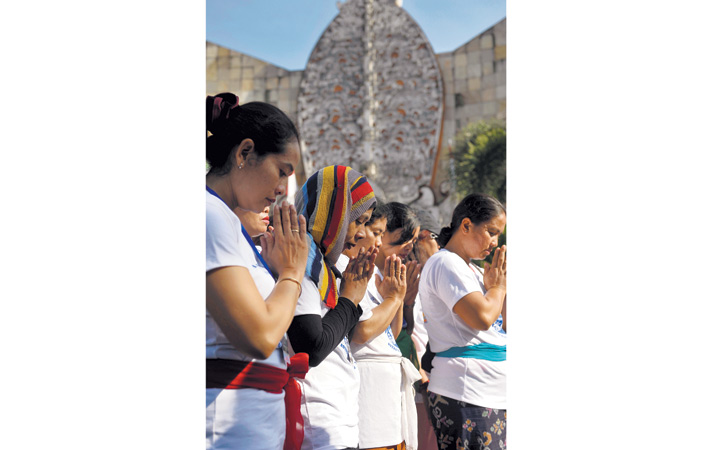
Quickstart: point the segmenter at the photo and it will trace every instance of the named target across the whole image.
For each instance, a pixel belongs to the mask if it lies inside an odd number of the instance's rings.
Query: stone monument
[[[440,141],[443,116],[444,94],[442,78],[437,60],[429,42],[416,22],[393,0],[349,0],[339,5],[340,11],[317,42],[303,73],[298,95],[298,125],[301,132],[305,173],[309,174],[327,165],[347,164],[363,172],[386,200],[408,203],[418,198],[420,187],[430,185]]]

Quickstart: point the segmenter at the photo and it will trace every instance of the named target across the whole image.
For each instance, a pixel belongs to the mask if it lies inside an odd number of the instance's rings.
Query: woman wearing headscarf
[[[311,369],[300,383],[302,392],[301,411],[304,421],[303,449],[338,449],[355,448],[358,444],[358,403],[359,374],[350,350],[348,335],[358,321],[362,311],[358,305],[363,296],[373,269],[376,252],[374,248],[363,250],[349,262],[338,284],[340,273],[334,266],[342,252],[355,246],[365,235],[365,223],[370,219],[375,203],[373,190],[363,175],[349,167],[337,165],[324,168],[312,175],[297,193],[295,202],[298,212],[307,218],[307,230],[312,239],[300,296],[293,321],[287,333],[293,352],[306,352],[309,356]]]

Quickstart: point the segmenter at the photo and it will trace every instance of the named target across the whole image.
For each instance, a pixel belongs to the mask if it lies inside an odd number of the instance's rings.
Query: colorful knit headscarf
[[[306,217],[308,231],[313,238],[306,268],[306,275],[315,282],[321,294],[321,298],[329,308],[334,308],[338,300],[336,278],[331,268],[337,261],[343,249],[348,226],[374,205],[376,201],[372,188],[363,175],[350,167],[337,165],[324,168],[313,174],[296,194],[295,205],[298,212]]]

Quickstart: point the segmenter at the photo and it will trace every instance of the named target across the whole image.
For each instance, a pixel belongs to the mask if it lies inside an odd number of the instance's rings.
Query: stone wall
[[[442,224],[456,205],[448,198],[452,190],[450,180],[450,151],[456,135],[462,127],[471,122],[496,118],[506,120],[506,18],[451,52],[436,54],[444,92],[443,119],[437,153],[437,165],[427,186],[422,182],[414,187],[420,191],[421,198],[416,202],[422,206],[438,207]],[[268,102],[282,109],[298,124],[298,102],[300,85],[305,71],[290,71],[254,57],[207,42],[206,46],[207,66],[207,96],[226,91],[236,93],[242,103],[255,100]],[[302,165],[296,171],[297,185],[301,185],[310,174],[305,174]]]
[[[279,108],[287,114],[296,125],[298,124],[298,101],[299,85],[303,76],[303,71],[290,71],[262,60],[206,41],[206,63],[207,67],[206,76],[207,83],[206,90],[207,95],[214,95],[224,92],[231,92],[237,95],[241,104],[253,101],[261,101],[269,103]],[[296,171],[296,182],[299,187],[307,179],[301,162]]]
[[[213,95],[223,92],[232,92],[239,96],[241,104],[252,101],[263,101],[273,104],[285,112],[297,123],[297,101],[300,82],[302,78],[303,71],[290,71],[267,62],[218,45],[207,41],[206,46],[206,63],[207,95]]]
[[[505,18],[454,51],[437,55],[445,89],[445,109],[438,167],[433,184],[437,203],[441,202],[445,197],[444,193],[449,187],[449,157],[451,145],[460,129],[470,122],[493,119],[506,120],[506,18]]]

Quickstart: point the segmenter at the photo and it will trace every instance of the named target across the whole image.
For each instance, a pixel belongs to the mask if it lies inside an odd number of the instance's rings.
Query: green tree
[[[506,131],[504,122],[495,120],[490,122],[481,121],[469,124],[462,129],[456,138],[456,142],[453,152],[455,163],[456,189],[459,196],[463,197],[471,193],[481,193],[491,195],[506,205]]]
[[[493,196],[506,205],[506,131],[504,121],[493,120],[488,122],[482,121],[471,123],[464,127],[457,136],[454,151],[456,187],[458,195],[462,198],[471,193],[481,193]],[[499,245],[506,244],[506,230],[499,236]],[[485,261],[491,263],[492,255],[488,256]],[[479,260],[478,265],[483,266],[483,262]]]

